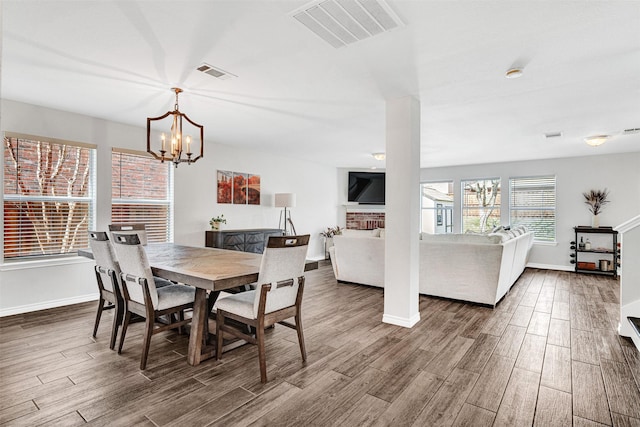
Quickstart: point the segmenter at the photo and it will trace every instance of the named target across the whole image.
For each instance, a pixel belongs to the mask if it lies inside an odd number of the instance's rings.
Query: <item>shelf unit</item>
[[[618,232],[611,227],[600,227],[574,226],[575,240],[571,242],[571,263],[575,265],[575,273],[583,273],[609,275],[615,278],[619,267],[620,252],[618,244]],[[587,249],[579,247],[580,238],[588,238],[592,235],[604,235],[602,234],[610,235],[610,242],[607,237],[606,247],[599,247]],[[601,267],[601,260],[608,262],[608,269],[602,269]],[[588,267],[590,264],[593,268]]]

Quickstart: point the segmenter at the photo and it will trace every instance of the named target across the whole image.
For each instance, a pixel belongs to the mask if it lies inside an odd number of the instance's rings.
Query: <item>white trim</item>
[[[53,258],[40,259],[8,261],[5,260],[4,264],[0,264],[0,272],[9,271],[38,268],[42,268],[56,266],[89,263],[93,263],[93,260],[82,256],[71,256],[67,257]]]
[[[420,321],[420,314],[416,313],[413,317],[409,318],[400,317],[387,314],[383,314],[382,322],[408,328],[412,328],[414,325]]]
[[[614,230],[619,232],[620,233],[624,233],[636,227],[640,226],[640,215],[637,216],[615,227]]]
[[[573,272],[576,270],[573,266],[557,265],[548,264],[534,263],[527,263],[526,267],[531,268],[550,270],[555,270]]]
[[[75,304],[98,300],[99,294],[96,293],[56,300],[42,302],[3,309],[0,309],[0,317],[2,317],[31,312],[53,308]]]

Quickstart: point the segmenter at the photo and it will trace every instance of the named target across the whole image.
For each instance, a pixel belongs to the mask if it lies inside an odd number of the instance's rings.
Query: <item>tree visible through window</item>
[[[524,225],[535,234],[535,240],[554,242],[556,237],[556,180],[555,176],[541,176],[539,177],[519,177],[510,179],[510,221],[512,226],[517,225]]]
[[[173,191],[172,176],[173,170],[171,161],[163,163],[143,153],[136,153],[126,152],[113,149],[112,154],[112,223],[140,223],[145,224],[149,242],[172,242]]]
[[[500,205],[501,201],[500,192],[500,178],[490,178],[492,179],[470,180],[462,181],[463,198],[462,215],[462,231],[466,232],[470,231],[484,233],[491,231],[494,227],[500,224]]]
[[[6,133],[4,140],[4,189],[3,193],[4,215],[4,243],[3,252],[5,260],[29,257],[75,253],[78,249],[88,247],[87,232],[93,223],[94,194],[95,146],[91,145],[38,137],[26,136]]]

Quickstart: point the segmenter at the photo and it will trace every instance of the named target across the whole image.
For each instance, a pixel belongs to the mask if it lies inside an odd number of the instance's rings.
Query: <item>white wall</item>
[[[273,194],[277,192],[292,192],[297,194],[297,207],[292,209],[292,219],[299,234],[311,234],[309,258],[324,258],[323,240],[318,233],[336,222],[337,188],[335,168],[329,166],[288,158],[283,155],[245,150],[207,141],[205,147],[205,157],[191,166],[181,164],[175,172],[175,216],[174,239],[176,243],[204,246],[205,230],[209,228],[208,221],[214,215],[224,214],[227,219],[226,228],[273,228],[278,226],[279,209],[273,207]],[[0,100],[0,130],[98,144],[97,187],[97,229],[106,229],[110,221],[111,147],[117,147],[144,151],[146,147],[146,129],[107,121],[86,116],[8,100]],[[97,298],[97,290],[92,270],[92,263],[82,258],[56,265],[47,263],[14,265],[0,265],[0,316]],[[260,206],[216,205],[216,173],[218,169],[257,174],[261,176],[262,201]],[[141,125],[146,125],[143,117]]]
[[[530,265],[546,268],[574,270],[570,260],[569,242],[574,238],[573,226],[578,225],[591,225],[591,216],[585,204],[582,193],[591,189],[610,189],[610,201],[600,215],[600,226],[616,226],[640,213],[640,152],[621,154],[490,164],[421,169],[421,182],[449,180],[454,181],[455,202],[454,215],[454,232],[460,233],[461,202],[460,197],[460,180],[500,176],[503,193],[501,211],[502,224],[509,224],[508,199],[507,192],[510,177],[556,175],[557,204],[556,245],[534,244],[529,262]]]

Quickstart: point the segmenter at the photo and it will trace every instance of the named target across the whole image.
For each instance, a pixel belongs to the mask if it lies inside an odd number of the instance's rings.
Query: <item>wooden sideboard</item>
[[[264,246],[267,241],[269,236],[282,236],[284,232],[280,229],[239,229],[231,230],[207,230],[205,238],[205,246],[209,247],[241,251],[262,254],[264,250]]]

